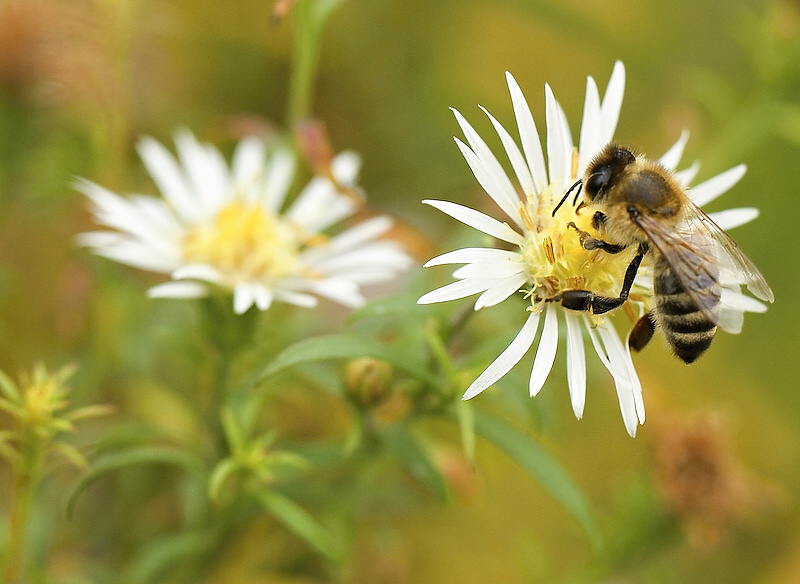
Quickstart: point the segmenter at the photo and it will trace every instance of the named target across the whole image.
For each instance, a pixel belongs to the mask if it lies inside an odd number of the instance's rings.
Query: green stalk
[[[5,580],[6,584],[14,584],[25,581],[24,577],[27,528],[35,490],[38,483],[41,466],[42,444],[32,432],[28,432],[26,438],[24,447],[25,451],[19,465],[14,468],[14,476],[11,497],[11,507],[9,519],[9,537],[8,560],[6,568]]]
[[[344,0],[298,0],[294,10],[295,25],[293,66],[290,84],[288,111],[288,126],[292,127],[302,120],[311,117],[314,87],[318,67],[321,44],[321,39],[325,23],[332,12]]]

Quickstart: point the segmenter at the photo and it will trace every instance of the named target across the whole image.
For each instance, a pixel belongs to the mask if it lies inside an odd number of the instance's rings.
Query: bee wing
[[[775,298],[763,275],[726,232],[698,207],[692,204],[688,211],[686,227],[681,230],[673,230],[644,214],[638,216],[633,220],[648,236],[694,303],[709,320],[729,332],[737,332],[741,330],[744,311],[764,311],[763,305],[739,293],[739,284],[746,284],[749,290],[759,299],[772,302]],[[717,281],[722,287],[722,296],[716,285]]]
[[[689,216],[697,230],[705,234],[719,246],[718,253],[722,266],[734,270],[737,284],[745,284],[750,292],[763,301],[774,302],[774,295],[770,287],[759,270],[754,264],[744,253],[731,237],[723,230],[701,209],[691,202],[689,209]]]
[[[631,218],[637,226],[642,229],[667,263],[672,272],[698,309],[703,312],[704,316],[716,325],[721,323],[718,308],[720,298],[720,289],[718,285],[719,273],[719,265],[712,247],[712,241],[695,233],[689,233],[673,230],[644,213]]]

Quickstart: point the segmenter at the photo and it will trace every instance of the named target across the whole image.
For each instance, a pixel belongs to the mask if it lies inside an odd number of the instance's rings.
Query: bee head
[[[590,202],[601,199],[617,181],[626,167],[635,161],[635,156],[627,149],[611,143],[604,148],[587,167],[584,183],[584,192]]]

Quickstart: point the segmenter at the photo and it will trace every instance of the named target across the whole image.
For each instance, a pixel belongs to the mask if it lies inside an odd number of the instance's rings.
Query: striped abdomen
[[[677,356],[687,363],[693,362],[710,346],[717,329],[716,325],[700,310],[685,291],[663,258],[659,257],[654,268],[654,295],[655,303],[654,312],[657,325],[662,329],[668,342]],[[713,300],[714,305],[718,304],[721,292],[721,288],[717,280],[709,281],[705,297]]]

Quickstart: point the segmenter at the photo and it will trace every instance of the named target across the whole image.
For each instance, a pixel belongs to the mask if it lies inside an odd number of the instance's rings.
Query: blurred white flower
[[[80,180],[76,187],[91,199],[97,223],[112,229],[81,234],[78,241],[98,254],[130,266],[170,275],[172,280],[149,289],[150,297],[196,297],[208,294],[210,285],[233,291],[233,310],[240,315],[254,305],[264,311],[275,301],[313,308],[321,296],[349,307],[359,307],[365,300],[359,287],[390,280],[412,263],[397,242],[379,239],[392,225],[390,217],[376,216],[331,236],[322,233],[355,212],[358,206],[353,196],[339,191],[336,186],[352,188],[360,166],[360,157],[348,151],[335,156],[330,167],[337,185],[326,177],[314,176],[287,209],[281,213],[294,174],[295,157],[288,148],[271,145],[257,138],[245,138],[238,144],[230,168],[217,148],[199,142],[189,131],[176,133],[177,160],[160,142],[145,136],[138,145],[139,155],[164,198],[141,195],[120,196],[88,180]]]
[[[421,296],[419,303],[434,303],[463,298],[480,292],[474,310],[492,306],[521,291],[529,301],[527,321],[511,344],[467,389],[463,399],[472,398],[502,378],[533,346],[539,327],[543,323],[528,387],[532,397],[540,391],[552,368],[558,345],[560,319],[566,324],[567,378],[573,410],[578,419],[584,414],[587,375],[583,330],[587,332],[594,350],[613,377],[625,426],[631,437],[645,418],[642,388],[627,347],[608,318],[611,313],[598,315],[564,309],[555,299],[562,290],[583,289],[602,296],[618,297],[628,265],[635,254],[635,246],[616,254],[584,250],[570,223],[591,231],[591,218],[571,204],[564,205],[554,217],[553,211],[571,185],[584,174],[587,165],[613,138],[623,98],[625,79],[624,65],[617,61],[602,101],[595,81],[589,76],[579,143],[576,149],[564,112],[546,84],[547,167],[533,116],[515,79],[506,73],[522,148],[493,116],[484,110],[498,134],[522,192],[521,196],[488,146],[459,112],[453,110],[468,144],[456,138],[456,142],[479,183],[511,222],[504,222],[457,203],[435,200],[423,201],[467,225],[504,242],[504,248],[468,248],[451,251],[432,259],[424,265],[466,264],[452,274],[457,281]],[[705,204],[731,188],[745,173],[742,164],[686,191],[698,205]],[[643,265],[623,309],[633,318],[649,309],[653,291],[651,267]],[[750,208],[711,213],[711,217],[725,230],[752,220],[758,212]],[[689,136],[685,133],[659,161],[674,172]],[[737,306],[737,310],[761,311],[763,304],[740,294],[727,304]],[[686,187],[698,170],[698,164],[675,174]]]

